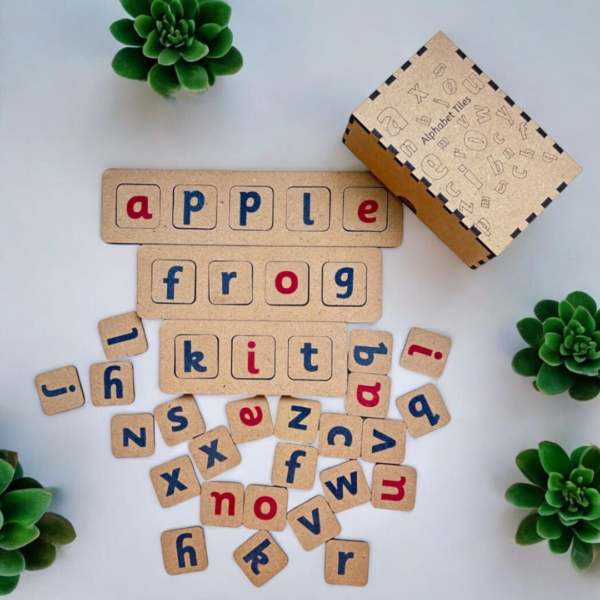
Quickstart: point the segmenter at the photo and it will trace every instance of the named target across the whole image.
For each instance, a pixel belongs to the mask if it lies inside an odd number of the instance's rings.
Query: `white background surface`
[[[307,0],[298,2],[232,0],[234,12],[231,25],[247,64],[238,76],[221,79],[207,95],[165,102],[144,84],[119,79],[109,65],[119,47],[107,30],[112,21],[125,16],[116,0],[43,2],[23,0],[3,3],[0,24],[0,239],[2,246],[0,269],[0,446],[18,450],[28,473],[56,489],[54,509],[73,520],[80,537],[47,572],[25,574],[14,599],[150,600],[168,598],[381,598],[532,599],[598,598],[600,562],[588,573],[576,574],[565,557],[552,556],[544,546],[520,548],[512,540],[522,513],[503,502],[504,489],[521,478],[513,462],[517,452],[550,438],[568,448],[600,440],[600,400],[579,404],[564,397],[546,398],[535,393],[529,381],[510,373],[511,356],[523,346],[513,326],[543,297],[559,298],[580,287],[600,298],[598,267],[598,70],[598,1],[510,1]],[[166,510],[159,507],[148,476],[149,468],[186,451],[184,446],[167,449],[158,433],[155,457],[117,461],[110,453],[109,421],[113,413],[150,411],[167,397],[157,389],[158,322],[146,322],[150,351],[134,359],[137,400],[131,407],[95,408],[89,401],[88,366],[104,359],[96,322],[135,308],[135,246],[106,246],[99,236],[101,174],[107,167],[297,170],[362,170],[362,165],[340,142],[350,112],[441,28],[585,167],[583,175],[500,257],[476,272],[470,271],[407,210],[403,246],[384,252],[384,316],[376,327],[395,333],[392,399],[428,381],[398,367],[399,352],[410,327],[421,326],[452,336],[454,345],[446,370],[438,384],[454,419],[448,427],[422,439],[408,439],[406,463],[419,469],[417,505],[412,513],[385,512],[365,505],[340,514],[343,538],[367,540],[371,545],[370,583],[367,588],[328,587],[323,580],[324,546],[306,554],[289,528],[274,536],[291,558],[288,567],[262,589],[254,589],[233,561],[232,551],[252,534],[250,530],[206,528],[210,565],[206,572],[170,578],[163,570],[158,536],[165,530],[199,523],[198,499]],[[32,381],[36,373],[70,364],[78,366],[88,400],[83,408],[53,417],[43,416]],[[220,479],[269,484],[275,438],[241,446],[242,464]],[[208,427],[225,424],[225,397],[198,399]],[[317,484],[312,492],[290,494],[290,508],[322,491]],[[343,411],[343,400],[323,400],[325,411]],[[319,469],[340,461],[319,458]],[[389,416],[399,417],[393,402]]]

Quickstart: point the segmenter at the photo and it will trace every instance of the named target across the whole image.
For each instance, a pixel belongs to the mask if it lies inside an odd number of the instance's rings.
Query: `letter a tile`
[[[345,409],[348,414],[362,417],[385,418],[388,414],[391,389],[391,381],[389,377],[385,375],[360,373],[350,373],[348,380],[348,386],[345,403]]]
[[[268,531],[259,531],[235,550],[233,555],[235,561],[254,586],[259,587],[266,583],[286,567],[288,563],[288,557],[274,539]]]
[[[204,479],[209,480],[237,466],[241,461],[241,457],[234,443],[228,430],[223,426],[219,426],[191,440],[189,444],[189,450],[195,463]]]

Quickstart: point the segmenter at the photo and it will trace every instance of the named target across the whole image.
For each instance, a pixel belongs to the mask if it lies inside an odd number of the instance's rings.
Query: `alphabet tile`
[[[167,508],[181,503],[195,497],[199,496],[201,492],[201,487],[189,456],[185,455],[166,462],[151,469],[150,474],[151,478],[158,500],[163,508]]]
[[[241,527],[243,520],[244,494],[244,487],[241,483],[223,482],[205,482],[202,487],[200,520],[205,525],[223,527]]]
[[[271,261],[266,264],[265,275],[265,299],[268,305],[307,305],[309,296],[309,265],[305,262],[298,262],[294,261],[282,262]]]
[[[310,551],[338,535],[341,531],[341,527],[335,514],[327,502],[324,496],[318,495],[288,512],[287,519],[304,550]]]
[[[274,457],[271,479],[273,485],[296,489],[307,490],[313,489],[318,457],[318,452],[315,447],[282,442],[277,444]]]
[[[233,440],[236,444],[254,441],[272,436],[273,434],[273,425],[268,402],[265,396],[257,396],[252,398],[229,402],[226,406],[226,412],[230,430]]]
[[[342,414],[324,413],[320,418],[318,452],[322,456],[337,458],[354,459],[359,457],[361,453],[361,449],[363,430],[363,422],[361,417]]]
[[[364,417],[384,418],[388,415],[391,390],[391,379],[386,375],[359,373],[350,373],[348,379],[348,386],[345,403],[345,409],[348,414]]]
[[[330,215],[331,193],[329,189],[325,187],[290,187],[287,191],[286,224],[287,229],[291,231],[305,231],[310,232],[325,231],[329,229],[330,223]]]
[[[218,346],[219,344],[217,336],[206,334],[199,334],[197,335],[178,335],[175,339],[175,373],[177,378],[186,379],[214,379],[219,374],[218,359]]]
[[[365,586],[368,581],[370,550],[369,552],[369,544],[365,542],[334,539],[327,542],[325,556],[325,581],[330,584],[336,585]]]
[[[418,328],[414,328],[410,330],[402,355],[400,363],[403,368],[434,378],[439,378],[443,373],[450,351],[452,343],[450,338],[440,335]]]
[[[90,369],[90,377],[91,395],[92,403],[97,406],[125,405],[133,403],[135,398],[133,371],[133,366],[131,362],[125,361],[120,362],[110,362],[93,364]]]
[[[36,375],[35,383],[43,412],[47,415],[52,415],[81,407],[85,401],[77,370],[74,366],[68,366]]]
[[[259,531],[239,547],[236,550],[233,555],[235,561],[254,586],[259,587],[266,583],[286,567],[288,563],[288,557],[274,539],[268,531]]]
[[[402,464],[405,454],[406,432],[406,424],[402,421],[398,420],[369,418],[364,420],[361,457],[365,462],[396,464]]]
[[[288,396],[284,396],[279,401],[275,429],[275,436],[280,439],[310,444],[314,443],[317,437],[321,412],[321,405],[319,401],[299,399]]]
[[[161,544],[164,564],[166,572],[170,575],[177,575],[205,570],[208,565],[208,558],[206,548],[204,532],[202,527],[195,526],[187,528],[172,530],[164,532],[161,536]]]
[[[387,225],[388,203],[388,191],[382,187],[347,187],[344,191],[344,203],[343,226],[346,231],[382,231],[386,229]]]
[[[367,297],[367,269],[365,263],[343,263],[329,262],[324,264],[323,269],[323,288],[322,293],[323,303],[328,306],[365,306]]]
[[[193,261],[185,260],[155,260],[152,265],[152,298],[153,302],[161,304],[192,304],[196,298],[196,266]]]
[[[189,450],[195,463],[204,479],[209,480],[237,466],[241,461],[241,457],[234,443],[228,430],[223,426],[219,426],[191,440],[189,444]]]
[[[104,319],[99,322],[98,326],[106,358],[111,361],[118,360],[143,353],[147,351],[148,347],[142,322],[136,312],[131,312],[116,316]]]
[[[185,185],[177,185],[174,189],[173,220],[174,227],[184,229],[197,229],[210,230],[215,228],[217,223],[217,191],[216,187],[208,185],[193,186]]]
[[[219,305],[223,304],[232,305],[247,305],[251,303],[253,299],[253,267],[251,262],[247,261],[212,261],[209,265],[209,300],[212,304]]]
[[[247,486],[245,494],[243,523],[246,528],[251,529],[278,531],[283,531],[285,527],[288,502],[288,490],[282,487],[278,487],[252,484]]]
[[[174,446],[178,444],[189,440],[202,434],[206,431],[205,424],[195,399],[193,395],[186,394],[175,399],[163,403],[157,406],[154,410],[154,414],[163,438],[165,442],[168,446]]]
[[[238,335],[233,337],[232,344],[232,362],[231,367],[233,377],[237,379],[272,379],[275,374],[275,367],[276,345],[274,337],[266,335]]]
[[[371,492],[366,481],[363,470],[357,460],[351,460],[320,472],[320,480],[324,490],[326,499],[334,512],[341,512],[367,502],[371,499]]]
[[[119,228],[132,229],[153,229],[159,226],[160,220],[160,188],[156,185],[146,185],[120,184],[117,189],[116,221]]]
[[[333,344],[331,338],[324,336],[293,336],[289,339],[288,346],[288,374],[291,380],[315,380],[326,381],[331,379],[333,364]]]
[[[417,438],[443,427],[450,422],[451,417],[439,392],[434,384],[428,384],[400,397],[397,400],[397,406],[403,419],[406,423],[409,432],[412,437]]]
[[[154,416],[151,414],[139,413],[137,414],[123,414],[113,416],[111,422],[112,452],[116,458],[132,458],[145,457],[153,455],[155,450],[154,427]]]
[[[230,228],[236,230],[242,230],[263,231],[270,230],[273,226],[273,201],[274,195],[272,187],[262,186],[253,187],[233,186],[230,191]]]
[[[393,345],[393,335],[388,332],[372,330],[352,330],[350,334],[350,341],[348,363],[348,370],[351,372],[387,375],[391,369]]]
[[[415,505],[417,473],[413,467],[380,464],[376,464],[373,470],[373,476],[372,480],[373,484],[371,504],[376,508],[403,511],[411,511]]]

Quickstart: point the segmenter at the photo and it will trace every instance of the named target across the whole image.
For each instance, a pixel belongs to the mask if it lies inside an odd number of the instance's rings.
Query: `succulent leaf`
[[[114,22],[110,27],[110,30],[114,38],[118,41],[128,46],[143,46],[144,40],[138,33],[134,25],[134,21],[130,19],[125,18]]]
[[[150,14],[151,0],[120,0],[124,10],[134,18],[142,14]]]
[[[19,575],[25,569],[25,562],[22,554],[17,550],[8,551],[4,550],[0,550],[0,577],[11,577]]]
[[[0,496],[0,508],[4,516],[5,523],[16,523],[26,527],[33,525],[37,522],[50,505],[52,499],[52,495],[48,490],[42,489],[27,489],[8,492]]]
[[[537,318],[543,323],[549,318],[554,317],[558,317],[559,315],[558,307],[559,303],[553,300],[542,300],[535,305],[534,309],[534,313]]]
[[[193,92],[202,91],[208,89],[209,85],[208,80],[208,75],[206,70],[202,65],[195,63],[189,63],[184,61],[180,61],[174,66],[180,83],[186,89]]]
[[[174,67],[155,64],[150,71],[148,75],[148,81],[154,91],[166,97],[168,97],[178,92],[181,86],[178,80]]]
[[[181,58],[181,54],[178,49],[170,48],[164,48],[161,52],[158,58],[158,63],[161,65],[168,66],[173,65]]]
[[[517,544],[522,545],[531,545],[539,543],[544,540],[537,532],[537,523],[541,517],[537,513],[532,513],[524,518],[520,523],[517,530],[515,539]]]
[[[518,508],[527,509],[538,509],[544,501],[545,491],[534,485],[523,483],[517,483],[513,485],[506,491],[505,498],[509,503]]]
[[[137,80],[145,80],[151,67],[153,62],[146,57],[141,49],[137,48],[123,48],[116,53],[112,63],[113,70],[119,75],[125,78]]]
[[[557,515],[553,515],[549,516],[540,516],[536,526],[538,535],[546,539],[558,539],[562,534],[563,530],[563,526]]]
[[[591,313],[583,306],[578,306],[575,310],[574,314],[569,324],[575,322],[581,325],[584,329],[586,333],[591,335],[595,330],[595,321],[592,315],[596,312]]]
[[[15,590],[18,585],[20,577],[18,574],[17,576],[7,577],[0,577],[0,596],[7,595],[11,593]]]
[[[573,538],[573,544],[571,554],[571,560],[576,569],[580,570],[584,570],[590,567],[594,559],[594,549],[592,545],[583,541],[576,536]]]
[[[544,335],[544,344],[553,351],[559,352],[563,341],[563,337],[559,334],[551,332]]]
[[[540,392],[550,395],[556,395],[567,391],[571,386],[575,380],[576,374],[570,371],[563,365],[553,367],[545,363],[543,363],[538,373],[536,381],[537,386]]]
[[[582,401],[587,401],[597,397],[600,392],[600,379],[597,377],[577,376],[573,385],[569,389],[569,396],[575,400]]]
[[[580,291],[576,291],[569,294],[565,299],[576,308],[581,306],[585,308],[593,315],[597,312],[597,306],[595,300],[591,296],[584,292]]]
[[[17,462],[17,464],[13,478],[13,482],[23,477],[23,468],[20,462]]]
[[[204,44],[198,40],[193,39],[190,46],[182,49],[181,54],[184,59],[189,62],[195,62],[199,60],[208,54],[209,48]]]
[[[559,352],[552,350],[549,346],[544,343],[540,348],[539,355],[543,362],[551,366],[555,367],[559,366],[563,363],[565,359]],[[548,335],[553,335],[551,334],[545,334]]]
[[[565,481],[564,476],[556,472],[552,472],[554,473],[550,473],[548,480],[548,489],[552,491],[558,491],[562,489],[564,485]]]
[[[31,489],[35,488],[39,489],[43,489],[43,486],[36,480],[32,478],[28,477],[23,477],[15,480],[14,477],[10,485],[7,489],[7,491],[12,491],[26,489]]]
[[[596,542],[600,536],[600,531],[594,527],[590,525],[585,521],[580,521],[572,527],[572,529],[576,536],[581,540],[585,542]]]
[[[591,485],[594,477],[594,471],[583,466],[579,466],[572,471],[569,478],[571,482],[581,487]]]
[[[134,22],[134,27],[137,34],[143,39],[147,39],[151,33],[156,27],[156,22],[152,16],[146,15],[139,15]]]
[[[541,463],[544,469],[548,474],[553,473],[559,473],[566,478],[570,475],[571,469],[571,465],[569,456],[561,446],[551,441],[544,441],[539,444],[539,453]]]
[[[231,7],[224,2],[217,0],[211,0],[200,3],[199,10],[198,20],[202,23],[214,23],[224,27],[228,25],[231,15]]]
[[[226,55],[220,58],[214,59],[205,58],[205,65],[208,71],[215,76],[235,75],[243,67],[243,58],[240,52],[233,46]]]
[[[171,12],[168,4],[162,0],[153,0],[151,7],[151,14],[156,20],[160,19],[165,16]]]
[[[143,48],[143,52],[146,57],[151,58],[157,59],[161,52],[164,47],[160,40],[158,31],[154,29],[149,35],[145,43]]]
[[[197,0],[180,0],[183,10],[184,18],[187,20],[191,20],[195,22],[198,12],[198,4]]]
[[[557,317],[550,317],[543,322],[543,329],[544,335],[551,332],[563,335],[565,327],[565,323]]]
[[[537,319],[528,317],[521,320],[517,323],[517,329],[522,338],[529,346],[538,347],[542,341],[543,331],[542,323]]]
[[[538,514],[541,516],[548,516],[553,515],[558,513],[559,509],[559,507],[555,507],[550,505],[545,499],[544,501],[540,506],[538,509]]]
[[[76,538],[76,533],[72,524],[65,518],[55,513],[47,512],[41,518],[36,525],[40,532],[40,538],[54,546],[63,546],[72,543]]]
[[[5,450],[0,450],[0,459],[5,461],[9,463],[13,469],[16,469],[18,465],[18,455],[16,452]]]
[[[20,550],[21,551],[25,560],[25,568],[30,571],[34,571],[46,569],[52,565],[56,557],[56,548],[51,544],[41,539],[38,539]]]
[[[590,446],[586,447],[580,458],[580,464],[581,466],[591,470],[594,474],[593,486],[597,488],[600,476],[600,448],[594,444]]]
[[[573,538],[573,531],[569,528],[564,528],[562,533],[559,538],[551,539],[548,541],[548,545],[551,552],[557,554],[562,554],[566,553],[569,549],[571,545]]]
[[[524,476],[532,483],[543,489],[546,489],[548,480],[548,476],[543,467],[540,458],[538,449],[528,449],[518,454],[515,460],[517,466]]]
[[[536,376],[543,362],[539,355],[537,348],[529,347],[518,351],[512,360],[512,369],[519,375],[528,377],[532,376]]]
[[[565,323],[569,322],[573,316],[575,309],[571,303],[566,300],[564,300],[559,303],[558,311],[559,313],[559,318]]]
[[[233,41],[233,32],[226,26],[214,39],[210,45],[210,52],[206,55],[210,58],[220,58],[226,55],[232,47]],[[541,325],[536,319],[532,319],[532,320]]]
[[[4,460],[0,459],[0,494],[5,491],[10,484],[13,478],[15,470],[9,463]]]
[[[200,26],[197,30],[196,37],[201,41],[208,44],[210,42],[219,34],[222,29],[222,27],[215,23],[207,23]]]
[[[10,523],[4,525],[0,531],[0,549],[9,550],[13,550],[21,548],[30,543],[39,537],[39,529],[35,526],[25,527],[19,524],[14,523]]]

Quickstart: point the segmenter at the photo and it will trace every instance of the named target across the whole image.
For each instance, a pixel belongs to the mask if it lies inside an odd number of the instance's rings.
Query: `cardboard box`
[[[447,37],[440,31],[352,113],[343,140],[350,150],[443,241],[473,270],[499,254],[582,172],[580,166],[525,112],[491,79]]]

